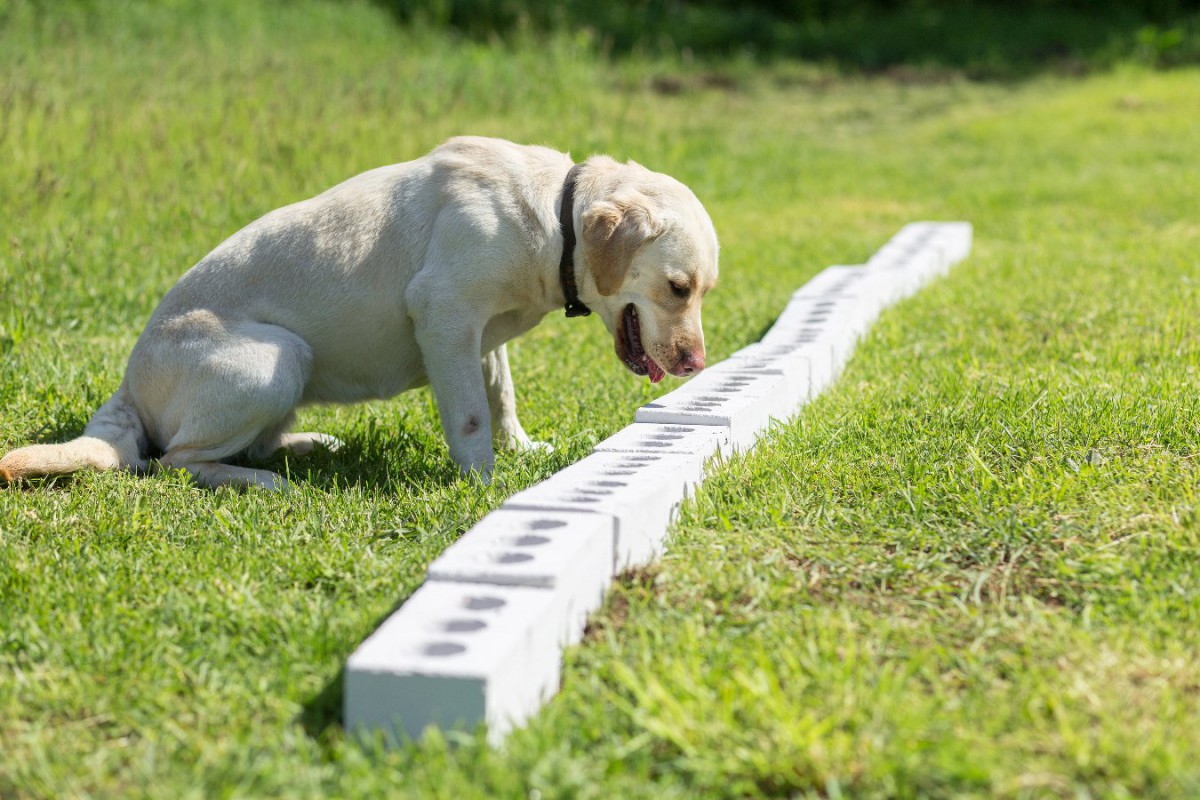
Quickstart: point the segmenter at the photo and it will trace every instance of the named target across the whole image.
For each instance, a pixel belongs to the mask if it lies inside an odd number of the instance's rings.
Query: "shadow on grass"
[[[444,445],[399,431],[396,435],[378,433],[370,438],[350,437],[334,452],[319,448],[309,455],[301,456],[280,452],[263,461],[241,458],[229,462],[242,466],[268,469],[287,476],[289,481],[307,484],[319,490],[358,488],[406,495],[423,491],[432,486],[448,486],[461,479],[458,467],[451,461]]]
[[[295,720],[312,739],[320,741],[336,728],[344,728],[343,709],[343,699],[345,675],[344,665],[331,680],[307,703],[302,706],[301,711]],[[372,631],[382,624],[382,618],[373,626]]]
[[[265,459],[251,459],[241,454],[225,461],[231,465],[269,470],[285,476],[293,483],[306,484],[320,490],[356,488],[406,495],[426,490],[431,486],[448,486],[461,479],[459,470],[449,457],[445,445],[401,430],[392,435],[380,433],[368,438],[349,437],[335,453],[319,448],[309,455],[297,456],[282,451]],[[14,443],[12,450],[31,444],[64,444],[83,435],[87,419],[82,417],[48,424],[38,430],[29,441]],[[72,474],[66,474],[27,482],[20,485],[68,488],[73,482]],[[162,455],[155,450],[147,455],[153,460]],[[151,467],[150,474],[158,470]]]
[[[348,654],[336,674],[319,692],[303,705],[295,720],[312,739],[320,741],[336,728],[344,728],[343,701],[346,670],[344,663]],[[391,608],[373,621],[365,635],[354,644],[355,648],[376,630],[408,600],[408,595],[394,603]]]
[[[899,77],[911,74],[911,68],[927,71],[953,71],[978,79],[1016,79],[1044,71],[1081,72],[1130,58],[1160,67],[1200,62],[1200,4],[1194,0],[1164,0],[1077,2],[1070,0],[1016,0],[1004,3],[981,0],[852,0],[848,2],[757,0],[694,0],[614,0],[605,4],[579,0],[446,0],[434,6],[417,0],[374,0],[401,23],[452,30],[474,38],[511,37],[553,31],[588,31],[605,52],[620,55],[636,52],[721,57],[752,55],[761,59],[790,58],[827,63],[847,72],[896,72]]]

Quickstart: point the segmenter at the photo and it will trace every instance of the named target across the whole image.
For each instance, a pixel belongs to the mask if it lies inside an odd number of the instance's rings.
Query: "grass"
[[[1004,86],[949,80],[916,84],[838,76],[805,64],[710,66],[663,60],[602,61],[585,38],[481,43],[395,28],[386,12],[365,4],[122,5],[120,15],[0,3],[0,220],[0,448],[73,436],[118,383],[129,348],[157,299],[184,269],[253,217],[376,165],[417,157],[448,136],[465,131],[633,158],[687,181],[707,204],[722,237],[722,284],[705,306],[712,361],[756,339],[798,285],[827,264],[861,261],[907,220],[972,219],[977,248],[952,275],[885,314],[835,387],[747,455],[725,465],[686,509],[660,565],[622,578],[582,646],[569,652],[562,695],[497,751],[475,733],[446,733],[391,752],[349,741],[339,725],[340,670],[348,653],[419,584],[425,564],[505,496],[580,457],[660,390],[625,375],[596,321],[552,318],[510,348],[525,426],[556,453],[500,459],[497,482],[484,490],[456,477],[426,391],[356,407],[305,411],[303,424],[347,440],[344,452],[274,465],[298,483],[292,495],[198,491],[179,475],[91,474],[0,492],[0,796],[245,797],[253,796],[630,797],[1185,797],[1200,794],[1200,526],[1197,521],[1200,323],[1197,70],[1156,73],[1132,66],[1081,79],[1043,77]]]

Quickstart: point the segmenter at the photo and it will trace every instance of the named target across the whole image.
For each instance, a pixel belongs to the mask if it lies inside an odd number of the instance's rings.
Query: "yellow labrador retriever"
[[[133,349],[124,380],[114,396],[94,414],[81,437],[64,444],[27,446],[0,458],[0,478],[10,481],[89,468],[145,470],[155,452],[161,465],[188,470],[202,486],[285,486],[276,473],[222,463],[240,452],[258,459],[284,447],[301,454],[338,441],[319,433],[288,433],[298,405],[384,398],[427,383],[432,386],[451,456],[463,471],[489,476],[494,464],[493,443],[515,450],[534,446],[518,421],[505,344],[558,307],[575,316],[594,309],[613,336],[618,357],[633,372],[658,382],[665,373],[688,376],[705,366],[700,301],[717,279],[718,243],[713,224],[693,192],[667,175],[598,155],[577,166],[565,153],[493,139],[455,138],[420,159],[363,173],[311,199],[273,211],[230,237],[185,274],[161,301]]]

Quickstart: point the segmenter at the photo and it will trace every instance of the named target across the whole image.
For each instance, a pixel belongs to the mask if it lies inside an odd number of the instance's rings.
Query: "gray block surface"
[[[728,450],[729,437],[727,428],[717,426],[675,424],[641,423],[635,422],[602,441],[593,449],[597,452],[636,453],[654,453],[698,455],[705,459]]]
[[[562,643],[572,645],[581,639],[589,614],[600,607],[611,579],[615,534],[614,522],[601,515],[552,511],[522,511],[501,509],[492,512],[465,533],[427,568],[427,580],[518,586],[542,589],[553,594]]]
[[[635,415],[635,422],[646,423],[721,426],[729,431],[730,447],[738,452],[748,450],[763,430],[768,427],[773,417],[778,415],[779,397],[788,391],[783,375],[765,372],[733,374],[706,371],[679,388],[639,408]]]
[[[498,741],[514,725],[521,723],[558,689],[561,658],[552,593],[539,589],[428,581],[359,646],[347,662],[344,685],[344,723],[349,732],[384,730],[392,739],[419,738],[427,726],[472,728],[486,722],[491,740]]]
[[[661,554],[668,527],[675,518],[680,505],[691,489],[702,480],[705,457],[697,453],[596,452],[565,468],[544,481],[509,497],[501,508],[513,509],[583,512],[605,515],[615,521],[614,553],[611,568],[612,576],[629,567],[644,565]]]

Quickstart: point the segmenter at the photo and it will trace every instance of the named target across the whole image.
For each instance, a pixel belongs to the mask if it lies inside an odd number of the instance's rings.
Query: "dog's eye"
[[[683,298],[687,298],[690,294],[690,286],[678,283],[672,280],[670,284],[672,292],[676,297]]]

